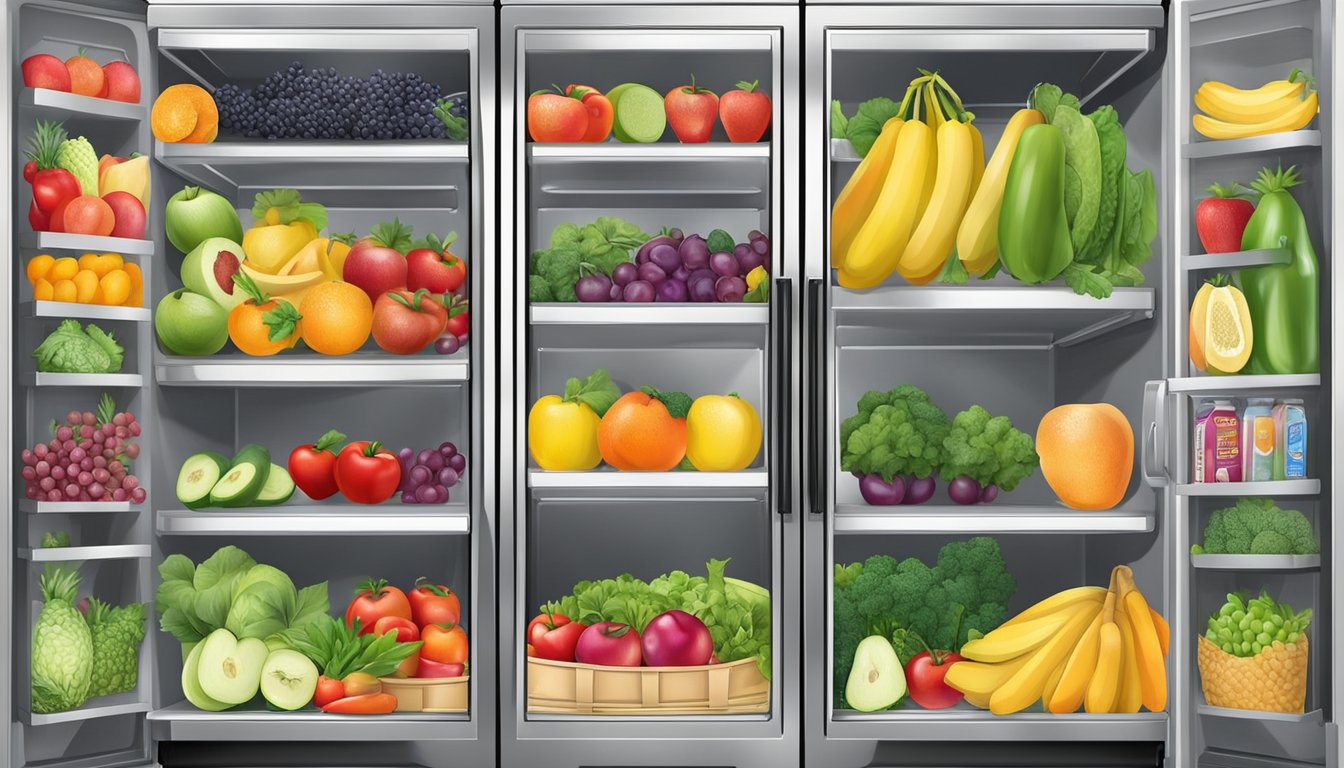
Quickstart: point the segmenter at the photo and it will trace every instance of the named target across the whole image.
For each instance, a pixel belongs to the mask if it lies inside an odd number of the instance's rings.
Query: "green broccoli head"
[[[579,268],[582,261],[580,252],[576,246],[568,245],[560,245],[542,253],[537,260],[537,273],[544,277],[549,285],[556,301],[565,302],[578,301],[573,288],[580,276]]]
[[[926,478],[942,463],[944,455],[943,443],[951,429],[947,416],[924,391],[912,385],[903,385],[887,392],[869,391],[859,400],[859,413],[843,422],[841,427],[842,469],[846,471],[880,475],[888,482],[897,473]]]
[[[1215,511],[1205,527],[1202,551],[1211,554],[1275,554],[1302,555],[1319,553],[1319,547],[1310,521],[1300,511],[1279,509],[1270,498],[1243,498],[1238,500],[1235,506]]]
[[[1031,436],[1014,428],[1011,420],[1004,416],[993,416],[981,406],[975,405],[957,414],[952,422],[950,433],[943,443],[946,454],[940,473],[945,482],[961,475],[969,476],[983,486],[996,485],[1005,491],[1012,491],[1020,481],[1031,475],[1040,462]]]
[[[534,303],[555,302],[555,295],[546,279],[538,274],[529,275],[528,284],[528,294],[529,302]]]

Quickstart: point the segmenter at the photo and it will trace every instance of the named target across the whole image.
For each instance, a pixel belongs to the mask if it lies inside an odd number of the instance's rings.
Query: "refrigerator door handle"
[[[792,514],[792,420],[790,416],[793,405],[792,378],[793,367],[792,344],[793,299],[791,278],[781,277],[774,280],[773,299],[777,309],[773,327],[773,352],[776,365],[774,373],[775,395],[773,404],[775,419],[774,439],[776,448],[772,460],[774,464],[774,506],[779,516]]]
[[[826,411],[829,401],[826,393],[827,371],[825,363],[826,338],[825,313],[826,284],[822,278],[809,278],[807,285],[806,308],[806,337],[808,341],[808,354],[806,362],[808,373],[808,399],[804,406],[807,410],[808,433],[805,440],[809,509],[810,514],[824,514],[827,498],[825,462],[827,438],[823,437]]]
[[[1167,405],[1167,385],[1166,380],[1146,381],[1144,395],[1141,428],[1141,468],[1145,482],[1152,487],[1165,487],[1168,483],[1166,415]]]

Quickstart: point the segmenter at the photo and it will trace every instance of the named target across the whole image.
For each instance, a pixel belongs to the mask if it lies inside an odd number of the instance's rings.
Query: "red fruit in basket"
[[[458,624],[461,615],[460,601],[457,595],[446,585],[426,583],[424,576],[416,580],[416,586],[408,594],[413,620],[417,626],[422,627],[432,624]]]
[[[684,611],[671,610],[660,614],[650,621],[641,637],[641,645],[644,661],[649,666],[697,666],[707,664],[714,651],[712,638],[708,629],[700,619]]]
[[[759,141],[771,121],[771,102],[769,96],[762,92],[755,90],[759,81],[737,83],[738,89],[727,92],[722,97],[719,104],[720,119],[730,141],[735,142],[753,143]]]
[[[587,130],[581,141],[586,142],[603,142],[607,140],[611,132],[614,119],[614,109],[609,99],[599,90],[591,86],[579,84],[566,85],[565,93],[571,97],[578,96],[588,114]]]
[[[465,672],[465,663],[442,663],[419,657],[419,670],[414,676],[420,678],[448,678],[461,677]]]
[[[113,61],[103,66],[106,93],[104,97],[114,100],[131,103],[139,103],[141,96],[141,82],[135,70],[127,61]]]
[[[1238,183],[1225,185],[1215,183],[1205,189],[1213,196],[1203,199],[1197,204],[1195,222],[1198,236],[1206,253],[1226,253],[1240,251],[1243,233],[1254,210],[1253,204],[1240,196],[1247,193]]]
[[[146,213],[143,205],[138,198],[128,192],[122,191],[114,191],[101,198],[111,207],[114,217],[114,226],[110,236],[139,239],[143,239],[146,231]]]
[[[555,142],[570,143],[583,141],[589,130],[589,112],[580,98],[562,93],[557,86],[555,92],[539,91],[529,96],[527,104],[527,126],[530,137],[537,142]]]
[[[407,288],[413,292],[422,288],[436,294],[450,293],[457,290],[464,282],[466,275],[466,263],[451,252],[450,248],[457,236],[454,231],[441,239],[431,233],[406,254],[407,268]]]
[[[573,622],[563,614],[553,613],[541,613],[528,624],[527,638],[535,657],[556,661],[571,662],[575,661],[575,649],[579,639],[588,626],[579,622]]]
[[[377,504],[387,500],[395,493],[401,481],[401,465],[397,456],[383,448],[380,442],[358,441],[349,444],[340,451],[335,462],[334,475],[337,486],[343,495],[351,501],[364,504]],[[410,618],[409,607],[405,617]]]
[[[357,619],[360,625],[358,634],[363,635],[374,631],[379,620],[385,617],[396,617],[410,620],[411,616],[410,606],[406,595],[396,587],[388,585],[385,580],[370,580],[360,582],[355,597],[348,606],[344,616],[346,627],[353,627]]]
[[[411,229],[401,224],[398,219],[373,226],[368,235],[356,242],[347,255],[342,268],[343,280],[362,289],[375,304],[383,294],[393,289],[404,288],[407,284],[407,262],[403,252],[411,247]]]
[[[665,97],[665,108],[667,119],[678,139],[683,143],[704,143],[710,140],[718,112],[719,102],[717,95],[706,89],[697,86],[693,74],[691,84],[678,86],[667,93]]]
[[[575,651],[575,660],[580,663],[607,666],[623,666],[636,667],[641,665],[642,657],[639,633],[631,626],[614,622],[599,622],[588,627],[579,638]]]
[[[400,643],[417,641],[420,637],[420,629],[412,620],[396,616],[383,616],[374,623],[373,635],[379,636],[392,632],[397,633],[396,641]]]
[[[289,456],[287,468],[295,484],[305,495],[314,500],[326,499],[339,491],[334,474],[337,455],[332,449],[341,445],[347,436],[336,430],[329,430],[316,443],[300,445],[294,449]]]
[[[23,60],[21,67],[24,85],[28,87],[49,89],[66,92],[70,92],[72,86],[70,74],[64,62],[55,56],[48,54],[36,54]]]

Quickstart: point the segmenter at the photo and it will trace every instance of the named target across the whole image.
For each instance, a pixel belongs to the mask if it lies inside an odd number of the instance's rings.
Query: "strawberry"
[[[710,140],[718,110],[718,96],[712,92],[697,86],[693,74],[691,84],[678,86],[669,91],[665,97],[665,108],[668,122],[681,143],[705,143]]]
[[[720,118],[730,142],[753,143],[759,141],[771,121],[771,102],[769,96],[762,92],[755,90],[759,81],[745,82],[737,82],[737,89],[724,94],[719,103]]]
[[[1206,253],[1226,253],[1240,251],[1243,233],[1255,207],[1243,196],[1249,193],[1238,181],[1230,185],[1213,184],[1205,189],[1213,196],[1199,201],[1196,210],[1195,221],[1197,233]]]

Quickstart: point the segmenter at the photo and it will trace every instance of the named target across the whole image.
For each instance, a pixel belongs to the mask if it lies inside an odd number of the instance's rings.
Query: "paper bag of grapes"
[[[1295,614],[1290,606],[1277,603],[1265,594],[1247,601],[1239,594],[1229,594],[1227,603],[1209,619],[1207,631],[1198,641],[1197,658],[1206,704],[1219,707],[1285,713],[1303,713],[1305,704],[1308,663],[1308,640],[1305,632],[1311,617],[1310,609]]]

